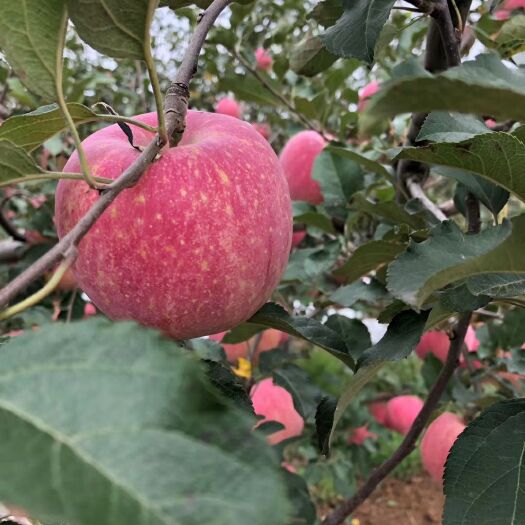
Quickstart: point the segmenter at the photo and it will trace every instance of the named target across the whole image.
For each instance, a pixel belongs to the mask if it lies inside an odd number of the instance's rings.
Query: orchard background
[[[463,525],[525,524],[525,214],[525,54],[525,2],[518,0],[325,0],[317,1],[141,0],[0,0],[0,250],[2,287],[0,297],[0,523],[54,524],[377,525],[392,523]]]

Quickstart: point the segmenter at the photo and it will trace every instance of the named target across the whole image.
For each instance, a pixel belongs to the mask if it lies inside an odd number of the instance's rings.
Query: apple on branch
[[[161,155],[148,169],[137,185],[120,194],[79,244],[78,255],[73,268],[79,287],[86,292],[96,307],[112,319],[132,319],[146,326],[158,328],[176,339],[192,338],[228,330],[249,318],[267,301],[285,269],[290,249],[292,232],[291,203],[286,181],[277,158],[269,144],[248,123],[219,114],[188,111],[185,135],[177,147],[164,150]],[[141,155],[116,124],[96,132],[82,143],[93,175],[115,179]],[[98,192],[87,188],[83,181],[60,180],[56,193],[56,221],[59,238],[64,237],[98,198]],[[144,147],[154,136],[149,132],[131,125],[135,146]],[[76,152],[63,169],[68,172],[81,172]],[[157,124],[155,113],[135,117],[153,127]]]

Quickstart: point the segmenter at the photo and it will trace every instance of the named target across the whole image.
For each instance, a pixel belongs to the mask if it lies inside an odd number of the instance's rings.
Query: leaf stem
[[[84,175],[76,173],[54,172],[45,172],[41,174],[27,175],[22,177],[0,182],[0,187],[10,186],[10,185],[34,181],[67,179],[74,180],[84,180]],[[93,180],[98,184],[110,184],[114,180],[100,177],[94,177]]]
[[[73,251],[70,256],[66,257],[53,274],[51,278],[40,290],[18,303],[6,309],[0,313],[0,321],[3,321],[20,313],[37,304],[54,291],[62,278],[73,262],[76,256],[76,250]]]
[[[68,18],[68,14],[65,8],[61,28],[62,34],[61,43],[57,51],[56,62],[56,77],[55,81],[56,85],[57,102],[65,119],[75,144],[84,179],[90,187],[97,188],[97,184],[95,180],[91,175],[87,161],[75,123],[70,113],[65,100],[63,88],[63,75],[62,71],[63,65],[63,51]]]
[[[150,28],[154,12],[158,5],[158,0],[149,0],[148,7],[148,11],[146,23],[146,33],[144,36],[144,52],[145,60],[154,95],[158,120],[158,131],[160,140],[163,145],[168,143],[168,138],[165,117],[163,109],[163,100],[158,75],[156,69],[151,46]]]
[[[158,128],[144,123],[138,120],[120,115],[100,114],[96,114],[97,120],[107,122],[116,123],[121,122],[133,125],[140,128],[144,129],[152,133],[158,133]]]

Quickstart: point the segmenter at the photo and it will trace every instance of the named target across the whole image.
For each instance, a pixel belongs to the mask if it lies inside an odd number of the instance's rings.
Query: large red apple
[[[397,396],[388,401],[386,408],[386,417],[385,426],[404,435],[408,432],[414,421],[421,410],[424,403],[419,397],[411,395],[403,395],[401,396]]]
[[[426,431],[421,443],[421,453],[423,466],[434,480],[441,481],[443,477],[444,468],[449,452],[460,433],[465,429],[465,425],[459,416],[450,412],[444,412],[431,423]]]
[[[285,428],[275,432],[268,436],[268,442],[273,445],[278,443],[286,439],[300,435],[304,427],[304,422],[301,416],[295,409],[291,394],[286,390],[278,385],[274,385],[271,378],[267,378],[254,385],[250,394],[254,409],[256,414],[264,417],[263,422],[274,421],[281,423]]]
[[[187,117],[187,127],[181,142],[176,148],[167,149],[149,168],[136,186],[121,193],[81,242],[74,270],[79,285],[101,311],[113,319],[133,319],[147,326],[155,327],[178,339],[197,337],[229,329],[250,317],[268,299],[286,267],[292,236],[291,205],[287,185],[277,158],[269,144],[248,123],[213,113],[190,111]],[[96,132],[82,143],[93,175],[115,179],[141,154],[129,142],[118,126],[113,125]],[[56,222],[59,236],[63,237],[78,221],[98,198],[98,192],[89,190],[82,181],[61,180],[56,195]],[[149,132],[132,126],[135,144],[143,148],[154,136]],[[69,172],[80,172],[78,157],[74,153],[64,168]],[[157,125],[154,113],[135,117],[151,125]]]
[[[240,107],[238,103],[235,99],[226,97],[218,101],[215,108],[216,113],[230,116],[239,119],[241,118],[241,111]]]
[[[280,155],[280,159],[289,187],[292,200],[301,201],[306,201],[312,204],[320,204],[323,200],[318,182],[312,178],[313,167],[315,160],[325,146],[325,141],[321,135],[314,131],[301,131],[295,135],[287,142]]]
[[[447,357],[450,345],[450,340],[448,336],[445,332],[435,331],[429,331],[422,336],[416,348],[416,353],[421,359],[425,358],[427,354],[431,353],[439,360],[444,363]]]

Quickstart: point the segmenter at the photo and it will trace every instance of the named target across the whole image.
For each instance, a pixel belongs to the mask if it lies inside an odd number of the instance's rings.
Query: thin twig
[[[443,221],[448,220],[446,216],[440,208],[426,195],[421,186],[415,179],[409,179],[407,183],[407,187],[412,197],[420,200],[426,209],[436,217],[439,221]]]
[[[50,250],[0,291],[0,307],[4,307],[33,281],[50,269],[63,258],[70,248],[77,245],[121,191],[135,185],[149,166],[155,159],[164,145],[157,134],[138,158],[116,179],[102,192],[100,197],[92,206],[80,221]],[[192,37],[176,76],[175,81],[167,92],[165,100],[165,111],[168,136],[180,139],[184,130],[189,93],[189,83],[195,71],[199,54],[206,36],[219,14],[230,4],[232,0],[214,0],[205,12]]]
[[[461,316],[455,328],[451,341],[447,359],[422,408],[401,444],[392,456],[375,469],[355,495],[344,501],[335,509],[324,518],[320,525],[339,525],[363,503],[372,493],[383,479],[394,470],[397,465],[415,449],[417,440],[423,431],[431,415],[437,406],[441,397],[445,390],[451,377],[459,364],[459,357],[471,316],[471,311]]]
[[[324,131],[318,127],[296,109],[293,103],[272,86],[265,77],[258,72],[241,54],[234,49],[230,49],[231,53],[251,75],[255,77],[265,89],[278,99],[300,122],[308,128],[321,134],[327,140],[329,140]]]

